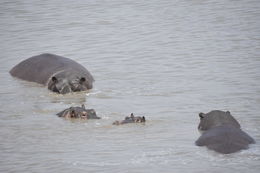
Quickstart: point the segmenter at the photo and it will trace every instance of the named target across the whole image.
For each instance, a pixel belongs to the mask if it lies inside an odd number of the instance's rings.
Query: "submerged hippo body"
[[[85,107],[83,104],[82,107],[71,107],[62,111],[62,112],[56,114],[60,117],[63,117],[67,119],[73,118],[90,119],[100,119],[100,117],[97,117],[96,113],[94,109],[85,109]]]
[[[233,153],[244,149],[247,149],[249,144],[255,143],[254,139],[252,138],[246,133],[240,129],[240,125],[236,120],[230,113],[229,111],[225,112],[216,110],[210,112],[206,114],[202,113],[199,114],[200,119],[200,123],[199,124],[198,129],[202,131],[202,135],[199,138],[195,143],[199,146],[207,146],[207,148],[215,151],[220,153],[227,154]]]
[[[126,119],[121,121],[116,121],[112,124],[115,125],[120,125],[130,123],[143,123],[145,122],[145,118],[144,116],[142,117],[138,116],[134,116],[132,112],[131,115],[124,118]]]
[[[27,81],[34,82],[47,86],[51,91],[59,93],[64,94],[71,92],[84,91],[92,88],[92,84],[94,80],[92,76],[86,68],[74,61],[70,59],[56,55],[52,54],[47,54],[48,53],[34,56],[23,61],[18,64],[10,70],[10,74],[13,76]]]

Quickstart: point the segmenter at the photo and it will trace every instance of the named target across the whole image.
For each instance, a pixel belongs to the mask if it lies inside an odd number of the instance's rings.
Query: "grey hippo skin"
[[[56,114],[60,117],[63,117],[67,119],[73,118],[88,119],[100,119],[100,117],[97,117],[96,113],[94,109],[85,109],[85,107],[83,104],[82,107],[71,107],[62,111],[62,112]]]
[[[10,74],[13,76],[27,81],[34,82],[47,86],[49,90],[57,93],[64,94],[72,92],[83,91],[87,90],[92,88],[92,86],[94,79],[90,73],[86,68],[74,61],[70,59],[60,56],[52,54],[47,53],[34,56],[23,61],[18,64],[10,70]]]
[[[132,112],[131,115],[126,117],[125,118],[124,120],[120,121],[116,121],[112,124],[115,125],[120,125],[130,123],[144,123],[146,121],[144,116],[142,117],[138,116],[134,116]]]
[[[200,123],[199,124],[198,129],[201,130],[202,134],[195,143],[196,143],[197,146],[205,146],[209,149],[213,150],[220,153],[227,154],[233,153],[244,149],[248,149],[248,145],[254,143],[255,143],[254,139],[248,135],[248,134],[241,130],[240,125],[237,120],[233,117],[229,111],[225,112],[223,111],[215,110],[206,114],[202,113],[199,114],[200,119]]]

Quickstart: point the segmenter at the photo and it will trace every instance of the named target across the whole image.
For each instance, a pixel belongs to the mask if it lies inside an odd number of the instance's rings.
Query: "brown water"
[[[260,0],[243,1],[213,0],[180,1],[176,0],[125,0],[95,0],[67,1],[57,0],[49,1],[1,0],[0,5],[0,77],[1,81],[0,90],[0,152],[0,172],[104,172],[108,173],[121,172],[169,172],[237,172],[259,172],[260,168],[260,22]],[[53,53],[73,59],[85,66],[95,77],[94,89],[88,92],[60,96],[50,92],[45,88],[36,84],[22,81],[11,77],[8,72],[14,65],[27,58],[45,52]],[[229,110],[240,122],[243,129],[253,137],[257,143],[249,146],[251,149],[228,155],[221,155],[202,147],[195,146],[194,142],[200,135],[197,129],[199,112],[207,112],[214,109]],[[68,107],[81,105],[83,102],[87,108],[94,108],[102,120],[80,121],[70,121],[59,118],[54,114]],[[142,125],[111,126],[113,120],[120,120],[131,113],[146,116],[147,123]]]

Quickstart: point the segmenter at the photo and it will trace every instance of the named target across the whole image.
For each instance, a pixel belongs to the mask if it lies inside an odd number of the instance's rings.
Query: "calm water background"
[[[260,168],[260,24],[260,0],[195,0],[191,1],[165,0],[94,0],[68,1],[58,0],[48,1],[0,0],[0,77],[1,81],[0,90],[0,172],[106,172],[110,173],[119,172],[188,172],[258,172]],[[62,96],[51,93],[45,88],[39,85],[15,79],[7,72],[15,65],[26,58],[45,52],[53,53],[71,58],[84,65],[95,77],[94,89],[90,91]],[[222,155],[194,145],[194,141],[201,135],[197,130],[199,112],[208,112],[215,109],[229,110],[239,121],[245,131],[255,138],[257,144],[251,145],[251,149],[228,155]],[[68,107],[81,105],[83,102],[87,107],[95,109],[102,120],[80,121],[70,121],[59,118],[54,114]],[[144,125],[111,126],[112,121],[122,119],[131,113],[146,116],[148,122]]]

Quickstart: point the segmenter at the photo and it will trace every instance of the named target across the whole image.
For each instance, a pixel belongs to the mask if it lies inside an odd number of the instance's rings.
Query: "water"
[[[260,168],[260,72],[260,2],[256,0],[243,1],[219,0],[205,0],[189,1],[167,0],[160,1],[128,0],[63,1],[59,0],[48,1],[2,0],[0,4],[0,77],[1,81],[0,90],[0,151],[0,172],[105,172],[109,173],[120,172],[232,172],[258,172]],[[15,65],[26,58],[46,52],[52,53],[68,57],[84,65],[95,77],[94,89],[92,91],[61,96],[50,92],[45,88],[37,84],[21,81],[10,76],[8,71]],[[222,155],[194,145],[194,141],[201,135],[197,130],[199,112],[208,112],[215,109],[228,110],[238,119],[245,131],[255,138],[257,144],[249,145],[251,149],[228,155]],[[94,108],[103,120],[79,121],[70,121],[59,118],[54,114],[71,106],[80,106],[83,102],[87,108]],[[131,113],[146,116],[147,121],[145,125],[137,125],[111,126],[113,121],[122,119]]]

